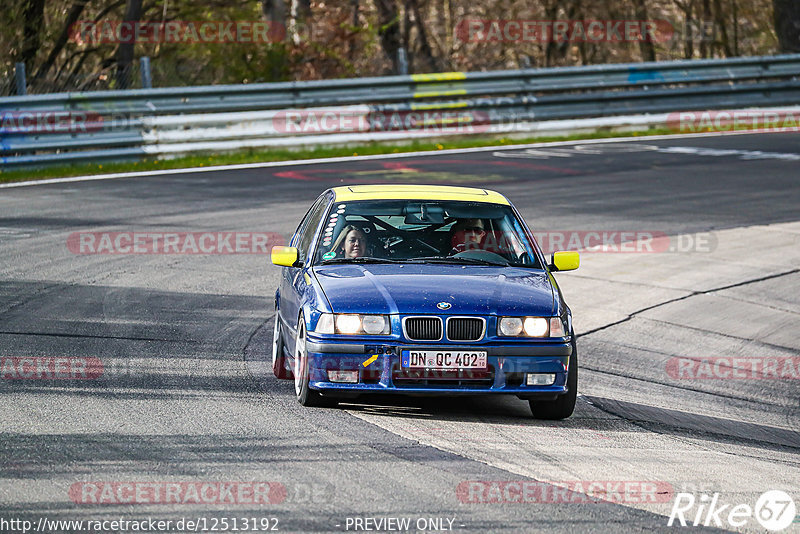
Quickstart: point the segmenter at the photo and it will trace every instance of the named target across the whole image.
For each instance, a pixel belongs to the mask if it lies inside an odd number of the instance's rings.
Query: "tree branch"
[[[37,71],[34,78],[40,78],[45,76],[52,67],[63,48],[66,44],[71,34],[71,28],[78,20],[89,0],[76,0],[68,13],[61,31],[52,48],[47,58]]]

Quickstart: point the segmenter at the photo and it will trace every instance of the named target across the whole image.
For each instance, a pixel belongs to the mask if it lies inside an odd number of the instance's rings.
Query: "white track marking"
[[[494,157],[526,159],[548,159],[552,157],[568,158],[573,156],[588,155],[596,155],[652,151],[664,154],[686,155],[712,157],[734,157],[744,160],[774,159],[788,161],[800,161],[800,153],[792,153],[770,152],[733,149],[716,149],[712,148],[680,146],[665,147],[643,144],[639,145],[628,144],[621,150],[619,145],[595,145],[591,143],[574,146],[570,149],[554,149],[550,150],[528,149],[520,151],[497,151],[492,154]]]
[[[574,155],[574,151],[566,149],[541,150],[537,149],[527,149],[520,153],[509,153],[501,151],[495,151],[492,155],[496,157],[507,157],[511,158],[518,157],[522,157],[538,159],[548,159],[551,157],[555,157],[568,158]]]

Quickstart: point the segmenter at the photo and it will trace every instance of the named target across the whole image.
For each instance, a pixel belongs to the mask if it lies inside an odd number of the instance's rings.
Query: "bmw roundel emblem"
[[[451,308],[451,303],[447,302],[440,302],[437,304],[437,308],[441,310],[447,310]]]

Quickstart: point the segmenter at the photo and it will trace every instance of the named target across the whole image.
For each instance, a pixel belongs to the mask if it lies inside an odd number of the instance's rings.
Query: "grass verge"
[[[178,157],[173,159],[145,159],[136,161],[54,166],[38,169],[0,170],[0,183],[36,180],[55,178],[128,172],[149,171],[180,168],[198,168],[212,166],[250,163],[286,161],[360,155],[369,155],[424,151],[434,152],[445,149],[466,148],[559,141],[600,139],[615,137],[635,137],[675,133],[668,129],[651,129],[642,131],[624,132],[607,131],[561,136],[537,137],[519,139],[501,138],[471,138],[446,141],[416,141],[406,144],[395,144],[373,143],[343,147],[318,147],[313,149],[293,150],[244,150],[236,152],[213,155],[195,155]]]

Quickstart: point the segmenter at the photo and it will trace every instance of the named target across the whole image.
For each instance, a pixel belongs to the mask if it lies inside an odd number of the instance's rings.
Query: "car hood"
[[[431,264],[363,264],[316,266],[314,272],[335,313],[425,314],[514,315],[551,315],[554,309],[554,290],[545,271],[511,267],[475,266]],[[451,303],[450,309],[441,310],[436,307],[439,302]]]

